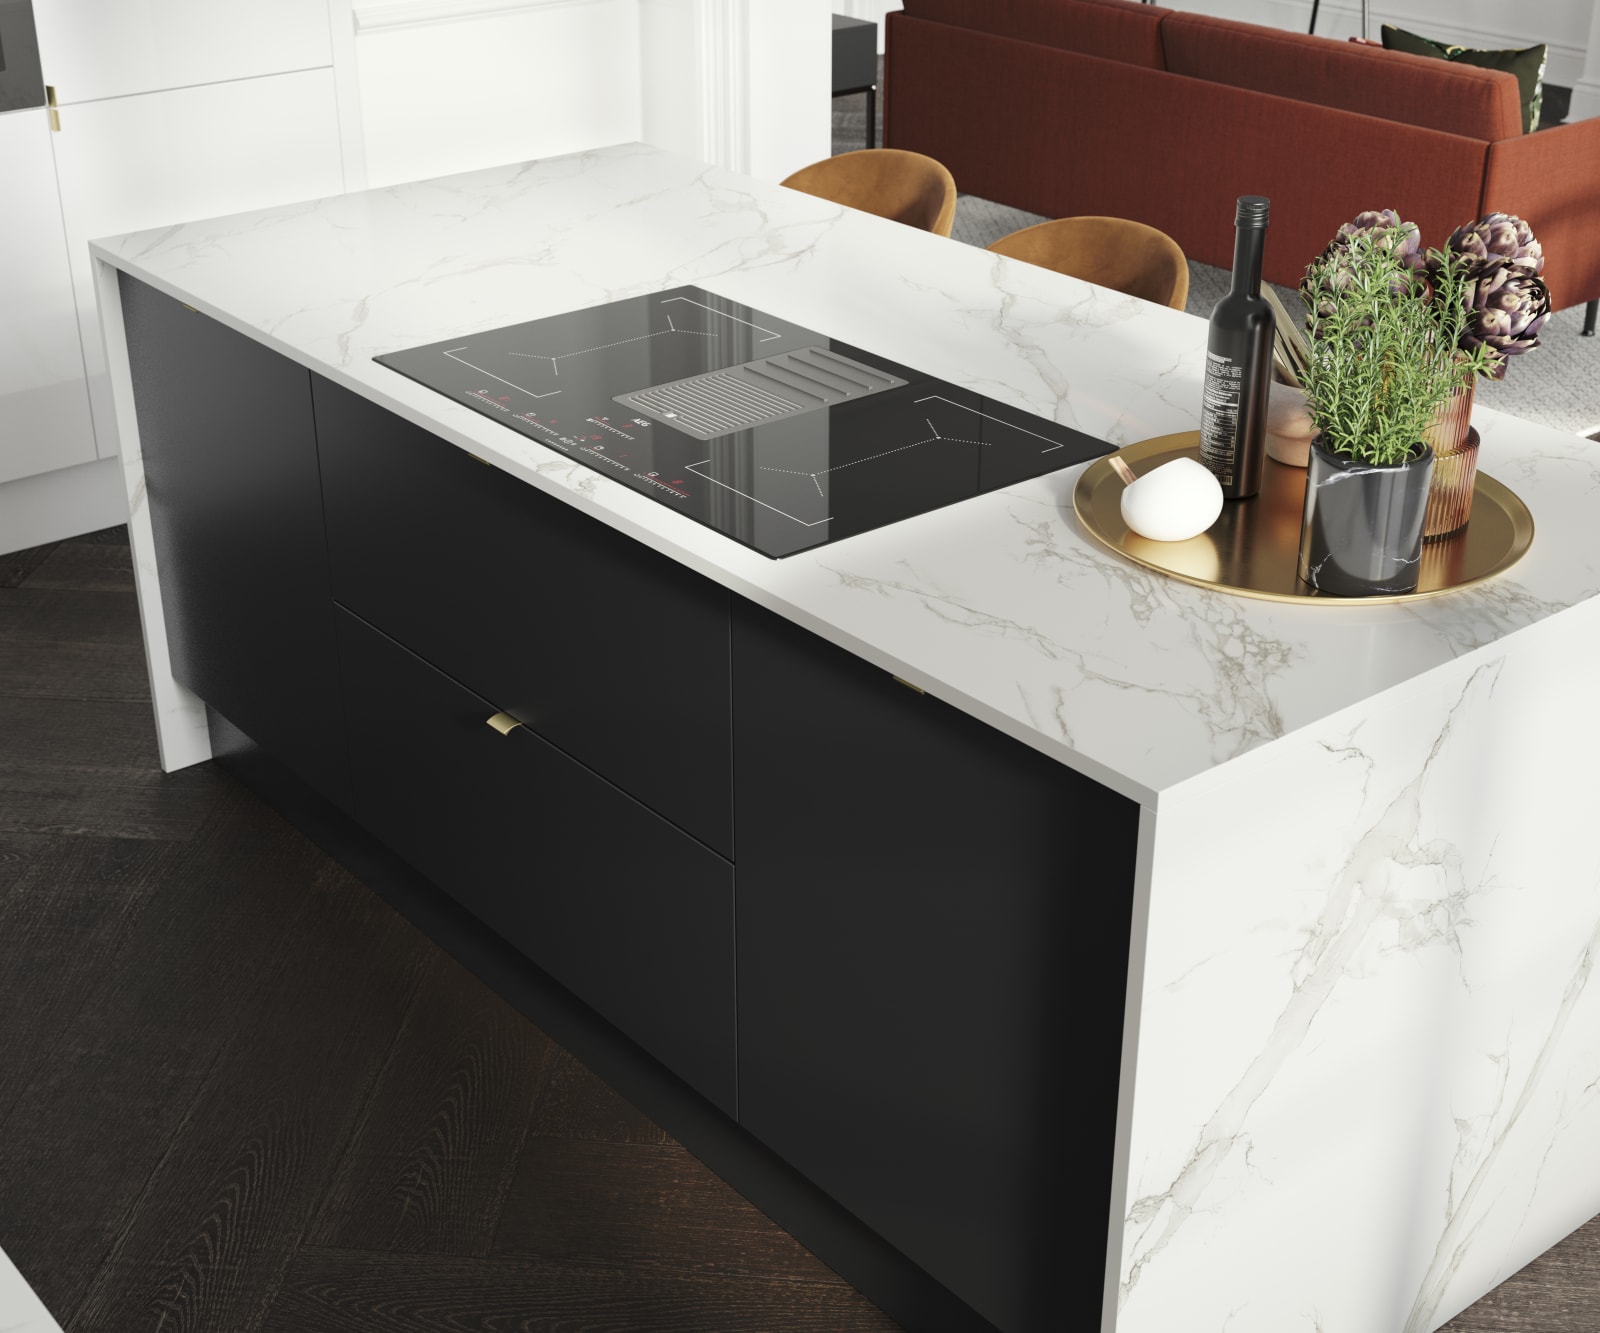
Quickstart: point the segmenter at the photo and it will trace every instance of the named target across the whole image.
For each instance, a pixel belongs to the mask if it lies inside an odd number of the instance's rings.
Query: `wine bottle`
[[[1265,455],[1264,442],[1274,329],[1273,313],[1260,293],[1262,261],[1270,201],[1261,196],[1240,196],[1236,205],[1236,239],[1231,289],[1215,307],[1210,319],[1201,415],[1201,459],[1218,478],[1226,499],[1244,499],[1259,492]]]

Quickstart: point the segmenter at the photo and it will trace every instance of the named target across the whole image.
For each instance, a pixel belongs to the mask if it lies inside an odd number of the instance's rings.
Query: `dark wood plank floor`
[[[121,530],[0,558],[0,1243],[68,1333],[460,1333],[761,1330],[765,1333],[891,1333],[889,1320],[249,792],[212,765],[159,774],[125,540]],[[1600,1324],[1600,1224],[1592,1223],[1449,1324],[1450,1333],[1592,1333]],[[1092,1292],[1062,1328],[1095,1327],[1100,1293]]]
[[[171,776],[159,773],[125,537],[119,532],[0,558],[0,1244],[68,1333],[303,1333],[373,1331],[808,1330],[890,1333],[886,1317],[247,790],[210,763]]]

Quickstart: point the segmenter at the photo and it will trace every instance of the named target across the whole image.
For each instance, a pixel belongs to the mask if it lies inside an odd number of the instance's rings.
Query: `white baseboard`
[[[122,524],[127,521],[127,504],[120,458],[113,457],[0,484],[0,555]]]

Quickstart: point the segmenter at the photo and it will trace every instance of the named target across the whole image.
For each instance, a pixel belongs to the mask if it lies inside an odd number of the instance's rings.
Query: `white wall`
[[[1543,42],[1549,46],[1548,80],[1571,86],[1582,78],[1592,19],[1596,11],[1594,0],[1542,0],[1538,3],[1507,3],[1503,0],[1372,0],[1370,37],[1377,38],[1384,22],[1448,42],[1486,49],[1522,48]],[[1310,16],[1311,0],[1175,0],[1175,8],[1305,32]],[[1323,0],[1318,15],[1317,34],[1341,38],[1360,35],[1360,0]]]
[[[376,186],[638,139],[768,178],[778,178],[829,153],[829,6],[826,0],[355,0],[355,45],[368,186]]]
[[[825,0],[758,0],[748,8],[748,90],[749,144],[746,171],[760,178],[778,181],[803,166],[828,156],[831,151],[831,5]]]
[[[1569,120],[1600,116],[1600,3],[1595,3],[1591,17],[1584,71],[1574,88],[1572,107],[1569,113]]]
[[[638,0],[593,0],[589,3],[550,4],[547,0],[515,5],[467,0],[357,0],[355,45],[368,186],[374,187],[569,152],[642,137]]]
[[[766,179],[778,180],[831,152],[831,29],[829,0],[639,0],[644,97],[643,137],[651,143]]]

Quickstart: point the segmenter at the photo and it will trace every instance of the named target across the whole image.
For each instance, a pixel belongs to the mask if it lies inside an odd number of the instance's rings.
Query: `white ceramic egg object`
[[[1215,522],[1221,511],[1224,499],[1220,483],[1210,470],[1194,459],[1180,458],[1167,463],[1136,479],[1122,491],[1120,506],[1122,518],[1129,529],[1141,536],[1157,541],[1183,541],[1202,533]]]

